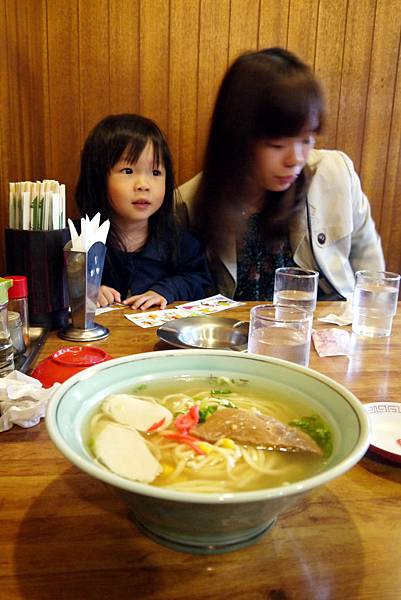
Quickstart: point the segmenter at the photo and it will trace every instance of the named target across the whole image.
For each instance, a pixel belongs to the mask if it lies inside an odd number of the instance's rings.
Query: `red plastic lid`
[[[51,355],[51,359],[58,364],[75,367],[88,367],[108,359],[110,356],[103,350],[99,348],[88,346],[89,347],[76,346],[62,348]]]
[[[89,346],[73,346],[62,348],[46,358],[36,366],[31,375],[40,381],[45,388],[50,387],[56,382],[62,383],[71,376],[83,370],[88,367],[104,361],[112,359],[113,357],[100,348]]]
[[[20,275],[12,275],[10,276],[4,276],[5,279],[9,279],[13,281],[13,285],[8,291],[8,299],[17,299],[27,297],[28,295],[27,277]]]

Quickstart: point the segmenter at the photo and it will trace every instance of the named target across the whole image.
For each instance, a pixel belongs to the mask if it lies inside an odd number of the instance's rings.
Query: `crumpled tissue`
[[[87,252],[93,244],[100,241],[105,245],[110,225],[110,220],[104,221],[100,226],[100,213],[97,213],[90,221],[88,215],[81,219],[81,234],[77,233],[74,223],[68,218],[68,224],[70,231],[72,245],[70,250],[80,252]]]
[[[62,384],[56,383],[50,388],[44,389],[40,381],[18,371],[14,371],[5,377],[0,379],[0,432],[10,430],[14,424],[24,428],[28,428],[38,424],[40,419],[44,417],[47,402],[57,387]]]
[[[348,325],[352,323],[353,314],[352,297],[344,303],[338,303],[342,306],[340,310],[337,314],[331,313],[322,317],[318,318],[318,321],[335,324],[341,326]]]

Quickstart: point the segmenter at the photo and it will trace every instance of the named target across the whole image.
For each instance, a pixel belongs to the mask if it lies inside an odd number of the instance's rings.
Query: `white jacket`
[[[318,270],[320,274],[319,285],[324,293],[335,291],[345,298],[352,296],[355,280],[354,273],[361,269],[384,270],[385,266],[381,242],[372,219],[368,199],[362,191],[359,178],[349,157],[342,152],[331,150],[312,150],[308,162],[314,171],[307,197],[307,205],[290,224],[290,240],[294,262],[300,267]],[[235,291],[237,271],[235,242],[226,256],[220,256],[222,264],[217,276],[219,291],[233,297]],[[191,203],[200,180],[200,174],[178,188],[191,216]]]

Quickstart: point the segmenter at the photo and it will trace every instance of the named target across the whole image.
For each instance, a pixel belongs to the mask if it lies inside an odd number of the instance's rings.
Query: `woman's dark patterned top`
[[[249,217],[248,226],[243,239],[237,245],[237,288],[234,296],[235,300],[248,301],[254,300],[271,301],[273,298],[275,270],[280,267],[295,266],[288,237],[274,243],[274,247],[269,247],[263,239],[261,232],[261,216],[259,212]]]

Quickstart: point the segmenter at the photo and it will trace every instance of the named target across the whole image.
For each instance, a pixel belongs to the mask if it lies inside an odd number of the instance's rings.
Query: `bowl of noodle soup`
[[[368,449],[368,419],[359,400],[344,387],[316,371],[275,358],[217,350],[167,350],[123,357],[99,364],[73,376],[59,387],[50,400],[46,411],[46,424],[51,439],[58,449],[70,462],[89,475],[107,484],[126,502],[133,520],[141,531],[159,543],[181,551],[204,554],[232,551],[253,543],[273,526],[279,514],[310,491],[343,474],[357,463]],[[133,480],[128,471],[112,468],[114,455],[120,451],[121,432],[130,436],[131,429],[119,418],[126,396],[134,396],[136,404],[172,415],[167,421],[164,417],[142,432],[134,432],[137,438],[144,438],[148,453],[157,467],[151,479]],[[324,428],[324,436],[317,440],[320,453],[305,451],[300,441],[280,441],[273,446],[260,441],[241,440],[237,425],[230,421],[232,435],[220,432],[218,419],[226,415],[236,416],[250,414],[250,434],[262,423],[277,423],[293,432],[313,422],[318,433]],[[135,463],[136,448],[129,453],[129,463]],[[118,437],[108,437],[103,434],[115,429]],[[298,435],[310,438],[308,428]],[[211,429],[212,422],[217,422],[217,433]],[[195,415],[196,424],[188,422]],[[300,442],[301,448],[292,447]]]

